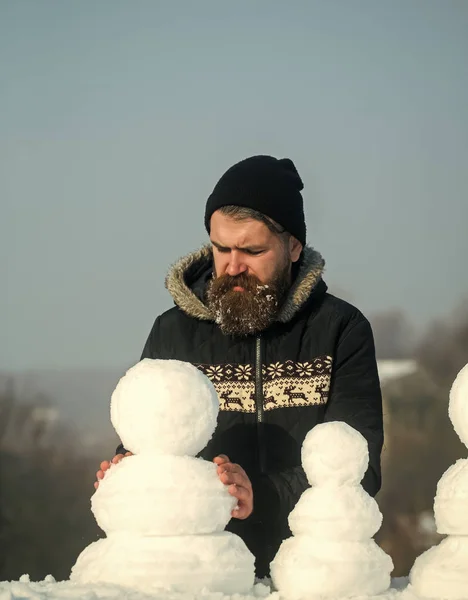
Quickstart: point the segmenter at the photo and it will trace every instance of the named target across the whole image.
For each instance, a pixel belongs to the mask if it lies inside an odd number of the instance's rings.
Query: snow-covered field
[[[195,595],[187,593],[180,593],[163,590],[156,591],[152,594],[144,594],[140,592],[118,586],[93,584],[94,585],[81,585],[68,581],[56,582],[52,576],[47,576],[43,582],[31,582],[25,574],[19,581],[11,582],[0,582],[0,600],[112,600],[116,599],[123,600],[283,600],[278,592],[272,591],[270,581],[257,582],[249,595],[236,594],[232,596],[227,596],[220,593],[212,593],[206,592]],[[387,593],[377,596],[370,597],[368,596],[354,597],[353,600],[420,600],[407,592],[402,593],[408,581],[404,578],[400,578],[392,581],[392,587]],[[342,597],[328,600],[347,600]],[[316,597],[309,600],[322,600]]]

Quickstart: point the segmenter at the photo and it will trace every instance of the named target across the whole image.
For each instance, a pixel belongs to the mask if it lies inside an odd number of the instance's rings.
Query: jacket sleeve
[[[325,415],[325,422],[334,421],[343,421],[361,433],[368,443],[369,457],[369,466],[362,482],[362,486],[371,496],[375,496],[381,487],[381,453],[383,445],[383,430],[382,397],[375,352],[373,333],[369,321],[359,313],[358,317],[350,323],[340,339],[336,352],[335,361],[335,368],[332,374],[330,396]]]
[[[154,323],[146,342],[141,355],[140,360],[147,358],[155,359],[159,358],[160,350],[160,317],[157,317]]]
[[[382,398],[377,368],[373,335],[370,324],[359,312],[345,329],[339,340],[335,353],[334,369],[332,375],[329,399],[325,415],[324,422],[337,421],[345,422],[360,432],[368,442],[369,456],[369,466],[362,482],[364,489],[372,496],[376,495],[381,485],[381,466],[380,462],[383,438]],[[305,473],[301,465],[281,472],[271,473],[253,482],[254,498],[254,508],[253,519],[273,518],[286,519],[302,494],[309,486]]]
[[[159,316],[155,321],[146,342],[142,352],[140,360],[142,360],[145,358],[158,359],[159,341]],[[125,454],[127,451],[121,442],[116,449],[115,454]]]

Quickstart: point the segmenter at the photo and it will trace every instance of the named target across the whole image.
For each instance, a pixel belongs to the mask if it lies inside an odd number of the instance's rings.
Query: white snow
[[[378,372],[380,381],[383,386],[390,382],[404,377],[416,373],[418,369],[418,364],[416,360],[412,359],[381,359],[377,361]]]
[[[458,374],[452,386],[450,393],[449,412],[449,416],[453,425],[454,429],[462,442],[468,447],[468,363],[461,370]]]
[[[241,538],[228,532],[222,532],[217,534],[207,535],[141,537],[128,534],[114,534],[91,544],[81,554],[72,571],[70,579],[83,584],[96,582],[109,583],[130,587],[148,594],[161,589],[195,593],[204,589],[214,592],[221,592],[227,595],[251,592],[254,583],[253,572],[253,562]]]
[[[410,575],[411,586],[421,598],[440,598],[458,600],[466,600],[468,596],[468,537],[462,536],[451,536],[446,538],[438,545],[431,548],[420,556],[416,561]]]
[[[289,517],[289,522],[291,530],[294,535],[305,534],[312,538],[334,540],[363,541],[370,538],[379,530],[382,523],[382,515],[375,500],[367,494],[361,486],[343,486],[336,488],[321,485],[307,489],[302,495]]]
[[[317,425],[306,435],[302,447],[302,465],[311,486],[318,485],[359,484],[364,476],[368,462],[368,449],[366,440],[359,432],[342,422],[331,422]]]
[[[438,533],[449,534],[439,545],[429,549],[417,558],[410,573],[408,591],[426,599],[468,600],[468,459],[460,459],[443,474],[439,481],[434,502],[435,521]],[[452,423],[462,442],[468,445],[468,364],[458,374],[450,391],[449,413]]]
[[[389,589],[393,567],[392,559],[371,539],[381,525],[382,516],[374,499],[369,496],[359,484],[367,468],[368,460],[367,442],[362,435],[345,423],[331,422],[315,426],[306,436],[302,449],[303,466],[312,488],[305,491],[289,517],[289,524],[294,535],[283,542],[271,565],[272,582],[287,600],[307,600],[314,597],[329,598],[364,595],[370,596],[384,593]]]
[[[105,478],[105,485],[100,485],[91,500],[92,510],[98,524],[108,535],[114,532],[128,532],[143,535],[177,535],[202,534],[222,531],[231,518],[231,513],[236,504],[236,500],[222,483],[216,473],[216,464],[192,457],[164,456],[150,452],[128,457],[111,467]]]
[[[188,363],[177,361],[144,359],[128,370],[116,386],[111,398],[111,421],[125,448],[135,454],[145,451],[152,451],[172,455],[195,455],[203,449],[211,438],[216,425],[219,408],[219,403],[216,391],[210,380],[195,367]]]
[[[437,491],[434,503],[434,514],[438,533],[445,534],[465,535],[468,536],[468,459],[460,459],[446,471],[438,482]]]
[[[175,361],[145,359],[129,370],[119,382],[112,397],[111,418],[126,448],[135,453],[107,471],[92,499],[92,509],[98,523],[108,536],[83,549],[72,569],[70,579],[73,583],[86,584],[101,583],[125,586],[148,594],[161,589],[194,594],[206,591],[227,594],[246,594],[252,591],[254,582],[254,557],[240,537],[224,530],[237,501],[220,481],[215,464],[189,455],[200,451],[213,435],[219,408],[218,397],[210,380],[191,364]]]
[[[316,596],[326,598],[346,597],[348,595],[375,595],[386,591],[390,585],[390,572],[393,568],[391,559],[372,539],[365,542],[332,541],[318,540],[299,534],[284,541],[275,559],[272,568],[272,577],[276,587],[290,600],[304,600]]]
[[[66,581],[54,583],[53,577],[49,576],[40,582],[29,582],[29,576],[23,576],[19,582],[0,582],[0,600],[288,600],[271,588],[270,582],[266,580],[255,584],[250,594],[235,594],[230,596],[217,592],[202,591],[198,593],[182,593],[171,590],[160,590],[149,594],[115,585],[103,584],[89,584],[85,585],[77,584]],[[421,600],[412,595],[402,595],[406,582],[405,577],[393,582],[394,587],[384,594],[376,596],[335,597],[331,600]],[[316,596],[309,600],[322,600]]]
[[[269,586],[259,582],[255,584],[250,594],[246,595],[242,594],[225,595],[219,592],[211,592],[203,590],[198,593],[185,593],[177,592],[171,589],[154,591],[149,595],[138,590],[110,584],[78,584],[68,581],[54,582],[51,576],[46,577],[42,582],[29,582],[29,578],[26,574],[17,582],[0,582],[0,600],[262,600],[280,600],[278,593],[272,593]],[[387,600],[385,597],[378,600]]]

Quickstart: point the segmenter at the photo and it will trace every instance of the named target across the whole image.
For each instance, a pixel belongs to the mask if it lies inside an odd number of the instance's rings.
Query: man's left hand
[[[217,473],[222,483],[228,486],[229,493],[237,499],[238,503],[232,512],[232,517],[240,519],[245,519],[250,516],[253,510],[253,492],[250,480],[245,472],[240,465],[231,462],[229,458],[225,455],[219,455],[212,460],[217,466]]]

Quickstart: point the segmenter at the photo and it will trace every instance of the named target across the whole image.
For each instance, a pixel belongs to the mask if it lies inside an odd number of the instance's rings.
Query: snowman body
[[[304,492],[288,518],[293,536],[283,542],[271,565],[272,579],[281,596],[288,600],[305,600],[317,596],[324,598],[375,595],[385,592],[389,587],[393,564],[391,558],[381,550],[372,538],[381,526],[382,516],[374,499],[369,496],[360,485],[368,463],[368,451],[366,442],[362,435],[344,423],[332,422],[315,426],[307,435],[302,446],[302,463],[311,487]]]
[[[439,598],[454,600],[466,600],[468,596],[468,459],[458,459],[442,476],[438,483],[434,504],[434,513],[437,532],[448,536],[440,544],[429,549],[417,558],[410,573],[410,586],[419,597],[428,599]],[[455,430],[463,443],[468,447],[468,364],[458,374],[450,392],[449,415]]]
[[[219,405],[217,395],[210,381],[197,369],[188,363],[145,359],[130,369],[117,385],[111,400],[111,420],[125,447],[134,453],[109,469],[91,500],[91,507],[97,522],[107,537],[91,544],[83,550],[72,570],[70,580],[81,583],[101,582],[124,585],[149,593],[163,589],[179,592],[198,592],[202,590],[231,594],[248,592],[254,584],[254,558],[240,537],[224,531],[236,502],[219,479],[215,464],[193,456],[205,447],[215,429]]]

